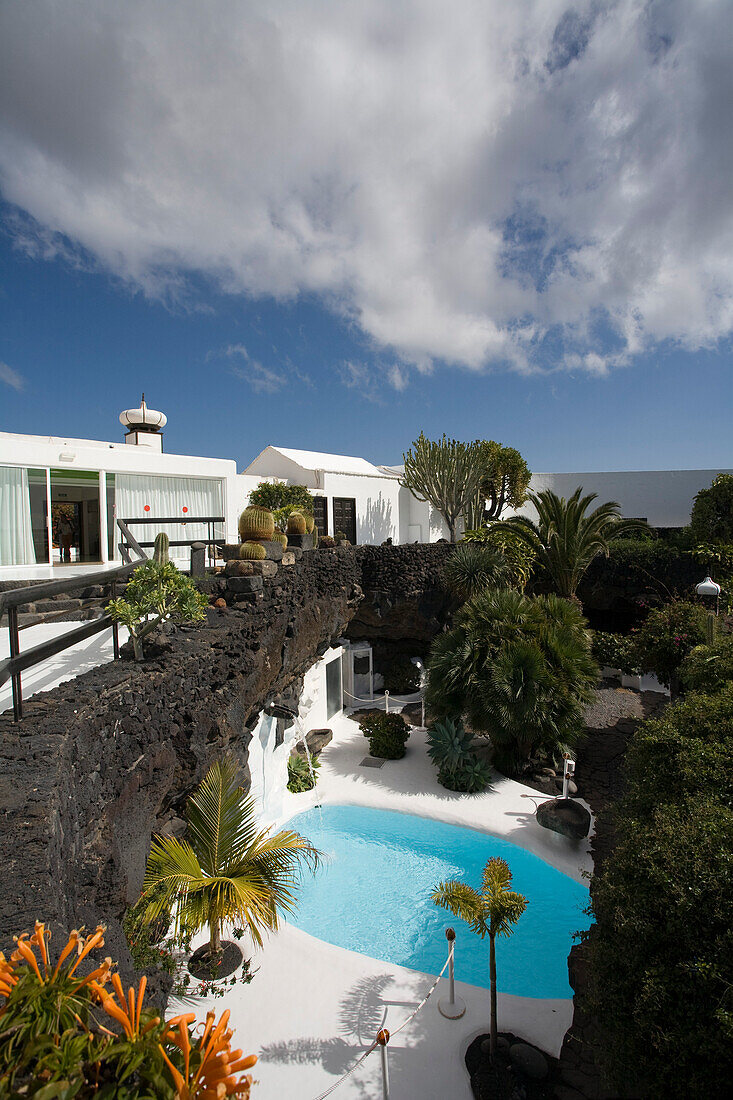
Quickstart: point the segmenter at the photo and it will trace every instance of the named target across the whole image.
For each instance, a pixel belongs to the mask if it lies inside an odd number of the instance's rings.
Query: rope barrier
[[[423,695],[419,692],[415,693],[409,696],[401,696],[380,694],[366,697],[357,697],[344,689],[343,695],[354,701],[357,705],[382,705],[388,699],[389,703],[402,706],[421,701]]]
[[[324,1092],[320,1094],[313,1100],[325,1100],[347,1079],[352,1075],[355,1071],[378,1046],[383,1045],[405,1028],[410,1021],[421,1011],[437,987],[452,959],[454,950],[454,941],[452,941],[449,950],[448,956],[439,974],[421,1001],[399,1026],[390,1032],[386,1032],[387,1039],[380,1040],[380,1036],[385,1036],[385,1031],[381,1030],[375,1040],[348,1071]]]

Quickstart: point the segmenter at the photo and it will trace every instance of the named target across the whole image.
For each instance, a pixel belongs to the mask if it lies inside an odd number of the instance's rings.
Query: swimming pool
[[[456,979],[488,988],[488,940],[482,942],[465,923],[430,902],[431,891],[440,880],[459,878],[480,889],[482,866],[491,855],[505,858],[513,873],[513,885],[529,902],[511,938],[497,938],[497,984],[501,992],[536,998],[571,998],[566,964],[575,931],[589,927],[590,919],[584,912],[589,900],[588,889],[527,851],[507,841],[482,832],[408,814],[347,805],[329,805],[297,815],[287,825],[300,832],[330,858],[316,873],[303,875],[297,911],[289,920],[296,926],[327,943],[430,974],[438,974],[446,958],[445,928],[452,925],[457,931]]]

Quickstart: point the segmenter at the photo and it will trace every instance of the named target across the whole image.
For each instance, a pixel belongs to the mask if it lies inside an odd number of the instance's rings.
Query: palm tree
[[[453,593],[461,600],[468,600],[486,587],[508,587],[511,582],[511,571],[505,557],[498,548],[475,542],[466,542],[458,545],[447,561],[444,570],[445,581]]]
[[[598,670],[591,654],[587,625],[577,605],[554,595],[529,597],[513,589],[486,589],[470,599],[456,615],[454,629],[438,636],[432,645],[427,669],[426,704],[435,720],[465,716],[472,731],[490,736],[496,765],[510,774],[518,774],[536,750],[554,756],[575,742],[582,728],[584,708],[597,681]]]
[[[588,514],[587,509],[598,496],[594,492],[581,497],[582,487],[578,487],[568,500],[548,489],[527,497],[538,513],[537,523],[524,516],[515,516],[503,522],[504,529],[513,531],[536,551],[538,563],[543,566],[559,595],[565,598],[574,598],[580,582],[593,559],[600,554],[608,556],[612,542],[631,533],[648,530],[647,524],[641,520],[621,519],[617,502],[605,502]]]
[[[487,862],[483,870],[482,888],[480,893],[467,884],[458,880],[450,880],[439,884],[431,896],[432,901],[468,923],[472,931],[484,939],[488,934],[490,953],[490,1057],[493,1062],[496,1053],[497,1035],[496,936],[509,937],[513,932],[513,926],[523,914],[527,904],[527,898],[511,889],[512,873],[507,863],[499,857],[492,857]]]
[[[236,920],[246,927],[254,943],[261,946],[264,932],[278,930],[280,915],[294,911],[298,869],[303,862],[315,868],[321,855],[303,836],[289,830],[273,834],[257,827],[254,801],[237,783],[238,766],[234,760],[226,759],[214,764],[186,806],[187,829],[186,838],[156,837],[149,855],[142,896],[150,900],[144,916],[147,924],[177,906],[177,923],[193,933],[208,925],[210,936],[209,951],[212,956],[221,953],[221,930],[223,922]]]

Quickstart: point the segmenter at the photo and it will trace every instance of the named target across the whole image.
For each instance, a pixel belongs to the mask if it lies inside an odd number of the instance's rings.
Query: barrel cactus
[[[240,559],[247,560],[264,560],[266,557],[266,550],[264,546],[259,543],[251,541],[246,541],[240,546],[239,555]]]
[[[269,509],[251,506],[244,510],[239,519],[239,533],[242,540],[257,539],[272,539],[274,528],[274,515]]]
[[[309,515],[305,515],[306,529],[306,533],[311,534],[314,532],[315,525],[315,521],[313,516]]]
[[[287,549],[288,542],[287,535],[281,531],[275,530],[272,536],[272,540],[275,541],[280,542],[283,547],[283,549]]]
[[[288,516],[287,527],[287,534],[302,535],[306,533],[306,520],[302,513],[297,512],[293,512]]]
[[[153,559],[157,564],[164,564],[168,562],[169,558],[169,535],[161,532],[156,535],[154,544]]]

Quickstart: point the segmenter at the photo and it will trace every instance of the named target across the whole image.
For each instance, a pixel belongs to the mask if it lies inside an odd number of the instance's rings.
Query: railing
[[[216,537],[215,524],[225,524],[225,517],[200,517],[187,515],[183,518],[179,516],[162,518],[145,516],[141,518],[117,519],[116,524],[123,538],[118,545],[124,563],[130,561],[129,548],[135,550],[138,554],[142,554],[142,548],[151,548],[155,545],[154,541],[137,541],[130,531],[130,525],[174,525],[178,524],[184,526],[188,524],[207,525],[207,539],[197,538],[169,540],[169,547],[191,546],[196,542],[204,543],[208,550],[210,564],[216,560],[216,546],[226,540]]]
[[[139,554],[139,560],[113,569],[7,591],[0,594],[0,620],[7,611],[8,621],[10,658],[0,661],[0,687],[12,679],[13,714],[16,722],[21,720],[23,713],[22,684],[22,672],[48,659],[82,641],[111,627],[112,631],[114,659],[119,656],[119,644],[118,625],[109,615],[104,615],[83,625],[20,653],[18,613],[19,606],[58,595],[69,594],[92,585],[110,586],[110,600],[117,595],[117,582],[126,578],[146,556],[136,543],[133,547]]]

